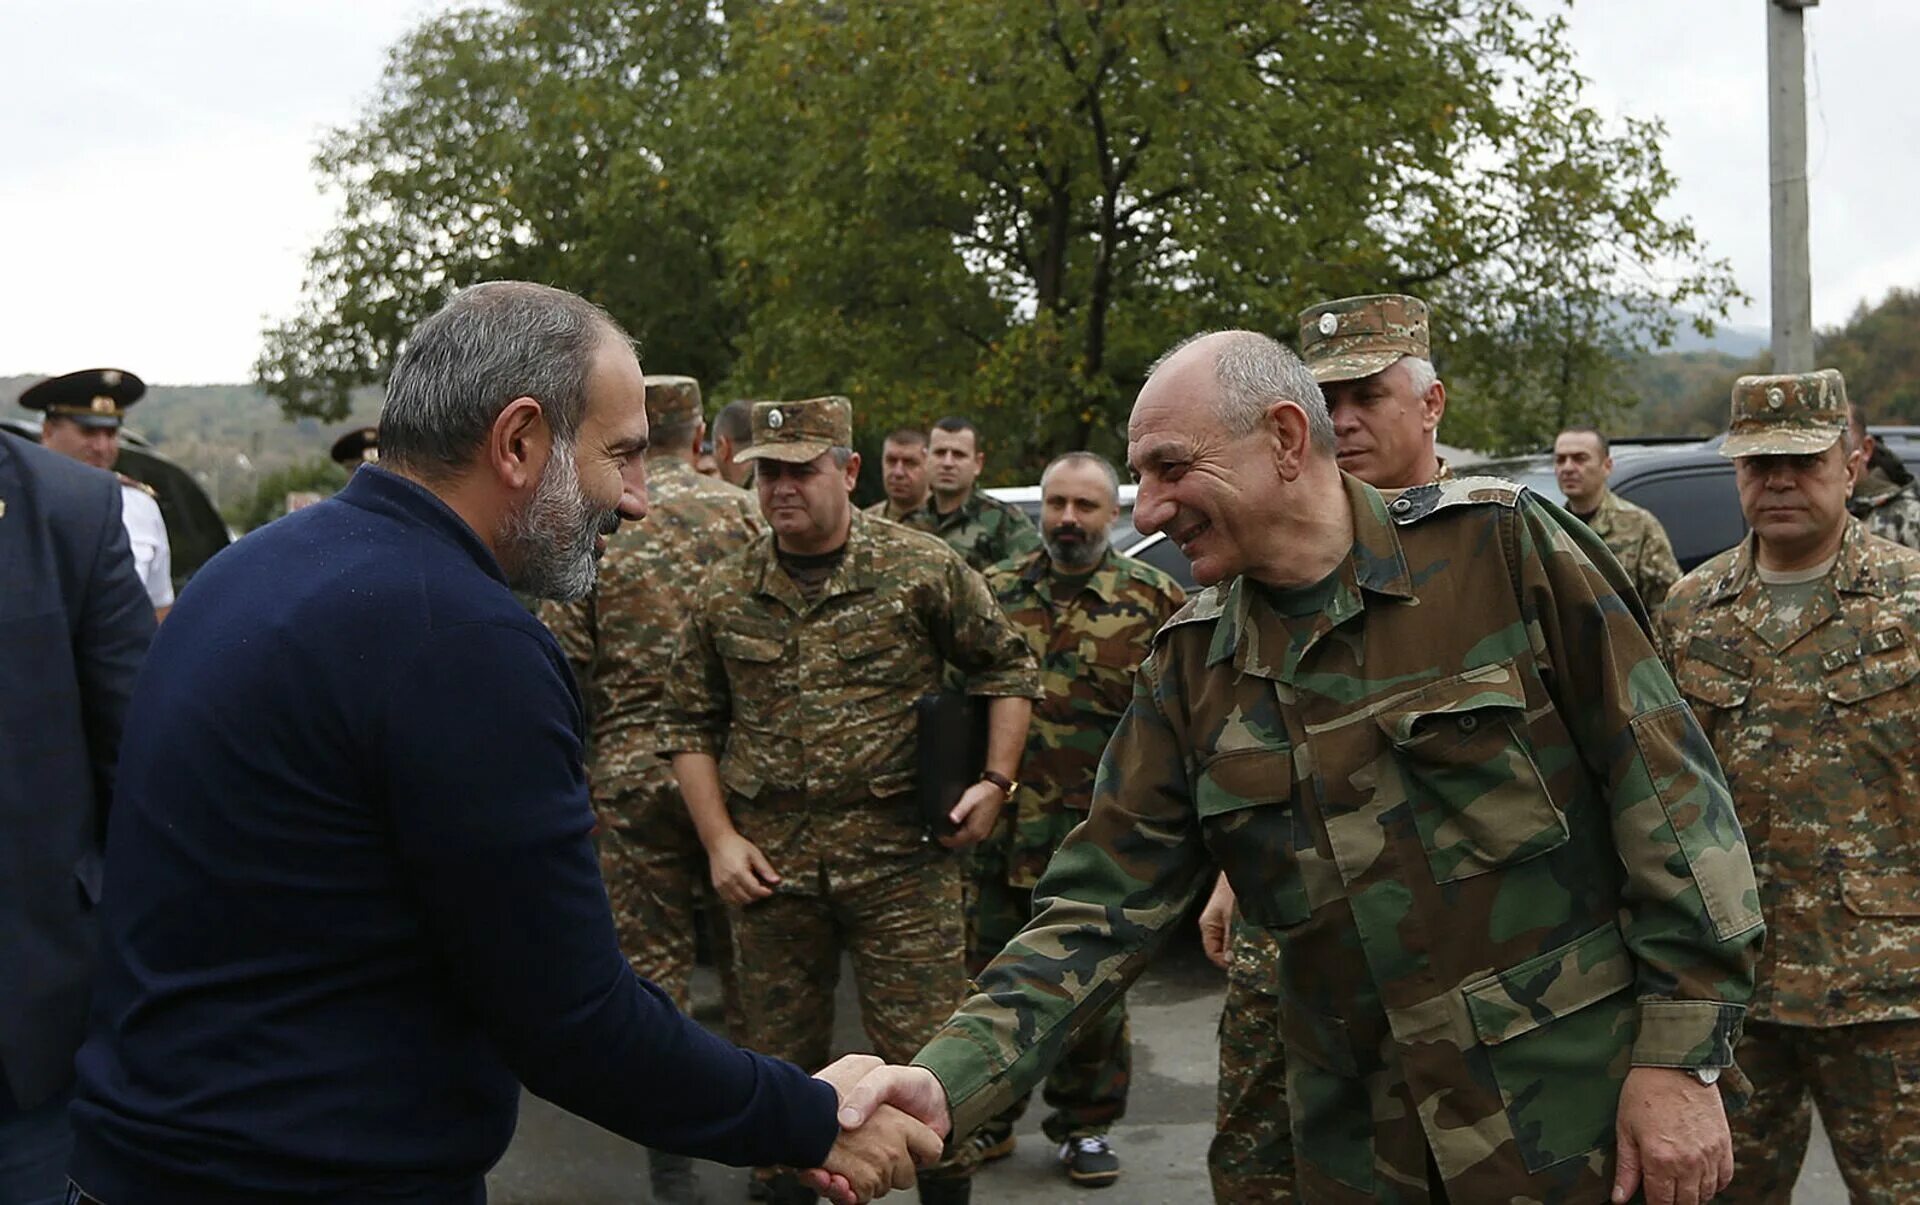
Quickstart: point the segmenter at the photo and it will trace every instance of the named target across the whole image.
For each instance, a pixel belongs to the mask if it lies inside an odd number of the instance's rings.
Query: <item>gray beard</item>
[[[1043,543],[1050,558],[1057,563],[1076,569],[1088,569],[1098,563],[1107,550],[1109,542],[1105,536],[1076,543],[1063,543],[1043,534]]]
[[[598,564],[594,544],[596,535],[611,534],[619,524],[618,510],[603,510],[592,505],[581,491],[572,449],[558,443],[528,505],[509,519],[502,540],[518,570],[511,574],[509,585],[522,593],[559,602],[573,602],[585,597],[593,588]]]

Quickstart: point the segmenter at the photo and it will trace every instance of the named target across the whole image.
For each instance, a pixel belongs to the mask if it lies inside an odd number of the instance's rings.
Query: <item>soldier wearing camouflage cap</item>
[[[1702,564],[1675,585],[1658,617],[1662,640],[1676,679],[1727,772],[1738,814],[1748,827],[1768,935],[1747,1028],[1735,1056],[1753,1084],[1753,1099],[1733,1119],[1737,1174],[1725,1201],[1788,1202],[1809,1140],[1810,1102],[1817,1104],[1853,1201],[1920,1201],[1920,1093],[1911,1090],[1920,1063],[1920,802],[1920,554],[1873,535],[1845,507],[1865,456],[1850,433],[1845,385],[1838,371],[1821,372],[1741,378],[1733,388],[1729,431],[1721,453],[1734,459],[1740,503],[1752,531],[1740,545]]]
[[[850,500],[859,469],[846,397],[754,404],[751,445],[739,454],[754,465],[758,503],[771,531],[715,565],[693,605],[668,679],[669,721],[660,737],[709,860],[711,878],[730,908],[748,1042],[815,1066],[830,1056],[834,985],[843,950],[852,954],[867,1034],[881,1056],[904,1060],[933,1033],[964,994],[966,982],[961,868],[953,851],[987,836],[1014,786],[1038,678],[1034,657],[974,571],[940,540],[857,512]],[[955,805],[956,834],[931,842],[915,808],[915,700],[939,689],[948,665],[965,677],[969,693],[989,698],[988,772]],[[967,1202],[973,1164],[964,1152],[922,1175],[919,1198],[930,1205]],[[814,1200],[812,1189],[783,1173],[767,1185],[774,1204]]]
[[[1436,432],[1446,407],[1446,392],[1431,363],[1428,306],[1417,298],[1396,293],[1342,298],[1312,306],[1299,315],[1299,340],[1302,358],[1322,388],[1334,426],[1339,467],[1378,487],[1383,482],[1416,484],[1440,479],[1446,467],[1435,451]]]
[[[545,604],[542,617],[562,645],[585,697],[590,726],[588,778],[597,821],[595,843],[622,950],[637,973],[661,986],[683,1012],[691,1012],[690,985],[696,949],[696,912],[704,910],[720,974],[725,1018],[735,1037],[743,1033],[726,916],[711,888],[705,855],[659,747],[668,672],[678,634],[707,568],[749,544],[763,529],[751,494],[693,470],[703,426],[700,384],[691,377],[648,374],[643,380],[650,437],[646,460],[649,513],[645,522],[622,525],[607,541],[593,589],[583,600]],[[660,1205],[690,1205],[699,1200],[692,1163],[684,1156],[649,1150],[651,1198]]]
[[[1385,496],[1335,466],[1333,434],[1317,384],[1290,352],[1262,334],[1239,331],[1196,336],[1161,359],[1140,393],[1129,422],[1128,462],[1141,481],[1134,522],[1176,540],[1205,588],[1157,634],[1099,769],[1088,819],[1067,838],[1035,888],[1034,917],[977,979],[977,991],[909,1068],[874,1069],[847,1095],[842,1115],[855,1122],[882,1099],[963,1136],[1031,1085],[1074,1032],[1143,969],[1218,866],[1233,881],[1242,911],[1281,940],[1280,987],[1300,1199],[1323,1204],[1545,1201],[1566,1205],[1711,1196],[1733,1171],[1717,1077],[1730,1063],[1763,932],[1751,867],[1724,780],[1658,657],[1626,579],[1590,530],[1509,481],[1466,477]]]

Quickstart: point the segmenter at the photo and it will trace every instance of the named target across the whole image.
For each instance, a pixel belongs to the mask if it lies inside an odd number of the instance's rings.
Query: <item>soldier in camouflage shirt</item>
[[[1750,537],[1680,580],[1660,615],[1663,641],[1676,677],[1722,762],[1748,832],[1769,932],[1746,1034],[1735,1054],[1754,1086],[1753,1100],[1733,1119],[1738,1175],[1725,1200],[1787,1204],[1810,1136],[1809,1096],[1817,1103],[1853,1202],[1920,1202],[1920,753],[1920,554],[1871,535],[1844,507],[1863,452],[1846,437],[1844,382],[1836,371],[1797,375],[1744,377],[1733,387],[1733,426],[1721,452],[1733,459]]]
[[[1657,609],[1681,574],[1669,539],[1659,519],[1647,510],[1614,495],[1606,485],[1613,466],[1606,437],[1595,427],[1584,425],[1567,428],[1558,435],[1553,446],[1556,481],[1566,498],[1568,511],[1585,522],[1598,534],[1632,581],[1645,607],[1651,612]]]
[[[1920,487],[1900,459],[1868,432],[1858,403],[1850,409],[1850,424],[1856,446],[1865,450],[1865,466],[1849,502],[1849,510],[1874,534],[1909,548],[1920,549]]]
[[[715,566],[689,616],[669,678],[670,722],[661,736],[732,919],[748,1045],[813,1067],[829,1058],[834,988],[843,949],[852,955],[867,1035],[882,1057],[905,1058],[936,1029],[966,990],[962,882],[952,848],[973,844],[989,833],[1005,800],[1005,787],[983,779],[963,795],[954,812],[961,829],[938,844],[929,841],[916,807],[914,701],[938,689],[945,665],[965,675],[970,693],[990,698],[987,767],[1008,784],[1016,773],[1038,679],[1033,656],[988,593],[983,579],[938,540],[854,511],[849,496],[858,471],[846,398],[755,404],[751,448],[758,499],[773,531]],[[930,1205],[967,1201],[972,1165],[959,1157],[924,1175],[920,1197]],[[792,1176],[780,1176],[768,1188],[775,1202],[813,1199]]]
[[[1062,839],[1086,816],[1100,754],[1131,697],[1132,678],[1155,632],[1184,602],[1184,593],[1170,577],[1146,563],[1117,554],[1106,537],[1119,512],[1117,475],[1109,462],[1090,453],[1075,452],[1054,461],[1043,474],[1042,550],[989,569],[988,582],[1010,622],[1024,635],[1040,664],[1042,688],[1021,765],[1021,789],[1001,825],[976,853],[969,971],[976,972],[1028,921],[1033,888]],[[1046,1081],[1046,1100],[1052,1110],[1043,1127],[1075,1183],[1098,1187],[1118,1178],[1118,1161],[1103,1137],[1125,1112],[1131,1057],[1123,997],[1072,1043]],[[1012,1129],[1027,1103],[1024,1097],[975,1137],[984,1157],[994,1158],[1012,1151]]]
[[[667,674],[680,626],[707,568],[758,536],[761,524],[750,494],[696,472],[691,462],[703,429],[699,384],[690,377],[647,375],[645,384],[650,440],[647,456],[649,514],[644,522],[624,525],[608,539],[592,593],[574,604],[545,603],[541,615],[564,649],[587,702],[590,721],[589,783],[598,818],[596,844],[622,948],[636,972],[660,985],[683,1011],[690,1011],[689,983],[695,956],[695,913],[703,901],[714,939],[729,1029],[737,1038],[742,1030],[724,915],[708,884],[706,859],[658,743]],[[697,1200],[689,1159],[649,1151],[653,1198],[663,1204]]]
[[[931,464],[931,493],[924,506],[900,520],[907,525],[938,536],[981,572],[998,562],[1035,551],[1040,545],[1038,533],[1022,509],[992,498],[975,487],[985,461],[976,426],[967,420],[950,416],[937,422],[929,436],[929,456]]]
[[[926,506],[930,497],[928,437],[926,432],[913,428],[901,428],[887,434],[882,446],[882,481],[886,497],[865,509],[865,514],[905,523],[910,515]]]
[[[1037,888],[1034,919],[978,979],[978,991],[908,1069],[876,1070],[847,1098],[853,1117],[885,1098],[965,1134],[1031,1085],[1081,1021],[1135,977],[1218,863],[1232,880],[1243,912],[1281,936],[1282,1015],[1300,1198],[1333,1205],[1530,1200],[1589,1205],[1644,1187],[1652,1200],[1710,1196],[1733,1171],[1716,1074],[1730,1065],[1763,931],[1751,867],[1725,785],[1701,731],[1662,667],[1631,588],[1591,532],[1511,483],[1476,477],[1384,497],[1334,466],[1332,433],[1316,385],[1286,351],[1262,335],[1226,331],[1189,341],[1156,366],[1132,413],[1128,459],[1142,480],[1135,521],[1168,532],[1189,554],[1205,590],[1160,633],[1100,768],[1091,814],[1060,849]]]

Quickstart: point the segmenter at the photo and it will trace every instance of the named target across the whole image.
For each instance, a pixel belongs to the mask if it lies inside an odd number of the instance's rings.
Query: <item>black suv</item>
[[[1653,512],[1666,528],[1682,571],[1687,571],[1740,541],[1747,531],[1734,484],[1733,462],[1718,453],[1723,435],[1704,440],[1685,437],[1614,440],[1610,448],[1614,466],[1608,485],[1616,494]],[[1523,484],[1556,503],[1565,503],[1554,476],[1551,452],[1461,465],[1460,474],[1496,476]],[[1191,568],[1178,546],[1157,532],[1130,549],[1130,553],[1169,573],[1191,590],[1193,586]],[[1920,426],[1895,426],[1874,429],[1876,438],[1920,477]]]

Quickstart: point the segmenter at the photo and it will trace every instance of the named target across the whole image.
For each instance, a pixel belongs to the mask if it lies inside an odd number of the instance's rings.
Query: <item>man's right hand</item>
[[[892,1190],[914,1187],[918,1169],[939,1161],[943,1146],[941,1138],[921,1122],[885,1104],[857,1129],[843,1129],[827,1158],[824,1167],[804,1177],[814,1188],[824,1191],[840,1205],[869,1201]],[[831,1179],[836,1177],[846,1185],[844,1190]]]
[[[938,1136],[945,1137],[951,1128],[946,1090],[931,1070],[920,1066],[884,1065],[869,1072],[844,1095],[839,1114],[842,1130],[858,1128],[883,1105],[891,1105],[926,1125]]]
[[[1212,893],[1198,921],[1204,951],[1209,959],[1223,969],[1229,968],[1229,938],[1231,919],[1236,897],[1224,872],[1219,877]]]
[[[723,900],[738,907],[772,896],[774,888],[782,879],[758,848],[736,833],[720,838],[708,851],[712,884]]]

